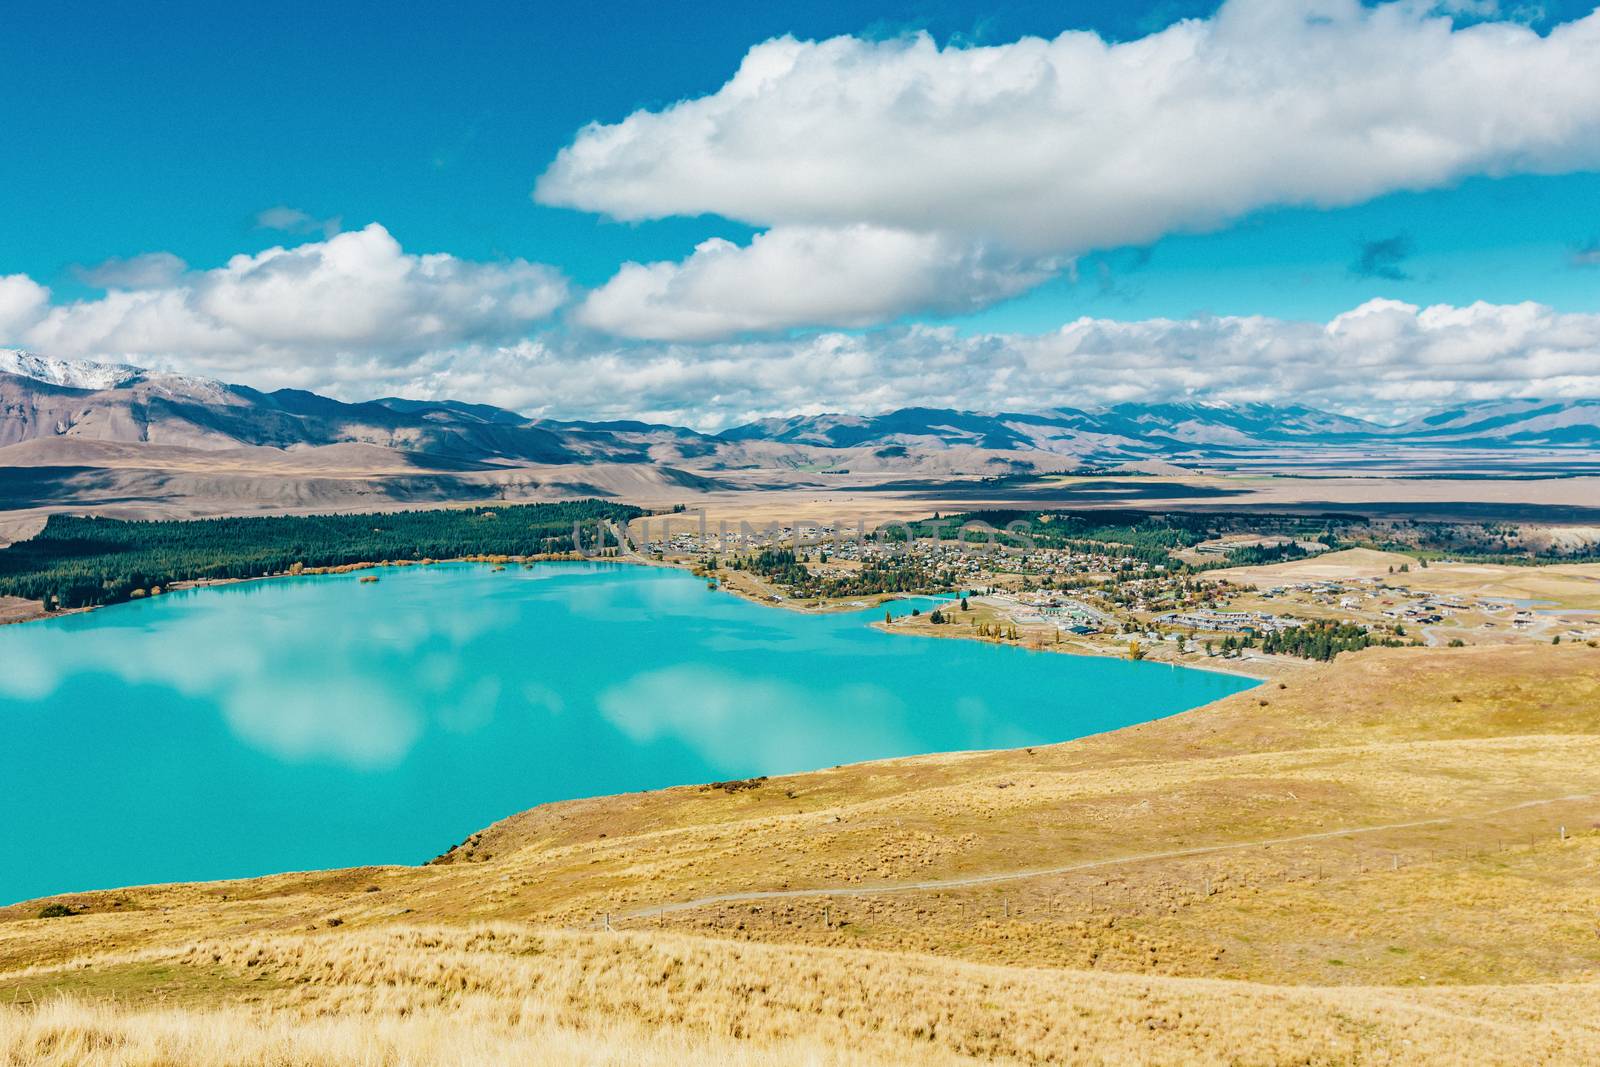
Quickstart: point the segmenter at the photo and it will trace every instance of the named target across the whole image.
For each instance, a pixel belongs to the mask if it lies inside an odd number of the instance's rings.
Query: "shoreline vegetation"
[[[654,567],[681,571],[698,578],[706,576],[689,563],[634,555],[589,556],[570,550],[514,555],[481,553],[408,559],[366,559],[324,566],[291,565],[288,569],[272,573],[176,579],[118,600],[16,614],[0,619],[0,627],[86,612],[167,593],[294,577],[348,574],[384,568],[403,568],[451,563],[481,563],[503,568],[507,564],[529,565],[544,562],[597,562]],[[866,610],[904,600],[945,595],[913,592],[880,593],[818,602],[805,602],[791,598],[776,599],[727,578],[731,572],[722,572],[713,588],[764,608],[777,608],[800,614],[834,614]],[[868,623],[873,628],[890,634],[961,639],[1022,648],[1029,651],[1118,659],[1128,658],[1122,648],[1101,648],[1081,642],[1020,644],[986,636],[965,628],[942,630],[929,627],[885,625],[881,620]],[[1153,659],[1149,662],[1230,675],[1260,682],[1276,676],[1268,670],[1256,672],[1234,667]],[[367,575],[361,582],[376,582],[379,578]],[[493,512],[506,509],[472,509]],[[177,520],[210,522],[227,520]],[[100,523],[118,520],[85,520]]]
[[[592,500],[571,502],[377,513],[180,520],[133,521],[53,515],[37,535],[0,551],[0,596],[39,601],[46,613],[107,605],[159,594],[163,590],[192,584],[356,569],[382,562],[546,557],[596,546],[602,523],[628,522],[646,513],[638,507]]]
[[[1025,644],[984,636],[961,627],[909,626],[898,625],[903,619],[889,625],[881,620],[870,623],[871,627],[886,633],[927,638],[971,640],[1033,652],[1051,653],[1130,661],[1125,648],[1120,646],[1097,646],[1086,642],[1067,640],[1057,643],[1045,642]],[[1251,662],[1260,669],[1252,672],[1239,665],[1224,667],[1201,661],[1194,662],[1145,657],[1133,661],[1166,666],[1170,668],[1207,671],[1264,683],[1281,676],[1262,663]]]

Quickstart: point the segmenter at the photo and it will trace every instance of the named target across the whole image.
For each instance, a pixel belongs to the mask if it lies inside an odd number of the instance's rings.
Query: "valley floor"
[[[0,544],[30,536],[50,513],[94,514],[127,519],[174,519],[259,514],[308,514],[563,500],[588,497],[705,511],[712,522],[815,520],[876,523],[988,508],[1127,508],[1320,514],[1334,512],[1423,521],[1493,521],[1587,527],[1589,542],[1600,521],[1600,477],[1586,457],[1557,457],[1523,467],[1514,461],[1472,477],[1436,473],[1473,469],[1466,456],[1443,452],[1423,471],[1374,456],[1310,466],[1264,458],[1257,467],[1204,470],[1161,465],[1158,473],[1121,472],[1093,475],[1041,472],[1000,479],[982,476],[983,464],[943,463],[938,453],[919,453],[902,469],[860,469],[838,474],[780,464],[728,467],[687,462],[475,463],[462,466],[419,453],[349,444],[292,449],[249,447],[222,450],[127,444],[67,438],[0,446]]]
[[[318,872],[233,882],[136,888],[56,898],[73,915],[40,918],[41,901],[0,910],[0,1064],[629,1062],[1018,1063],[1588,1063],[1600,1058],[1600,651],[1584,646],[1368,650],[1179,716],[1059,746],[886,761],[792,776],[552,804],[487,827],[426,867]]]

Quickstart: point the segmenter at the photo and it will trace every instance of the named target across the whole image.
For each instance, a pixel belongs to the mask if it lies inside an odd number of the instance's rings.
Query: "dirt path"
[[[711,895],[623,913],[612,918],[619,920],[647,918],[693,910],[707,905],[814,897],[855,897],[907,892],[964,888],[1158,860],[1183,858],[1356,835],[1473,821],[1550,804],[1592,800],[1594,795],[1580,794],[1533,800],[1469,815],[1442,817],[1362,827],[1349,827],[1291,836],[1153,852],[1027,870],[867,886],[819,887],[802,889],[750,891]]]

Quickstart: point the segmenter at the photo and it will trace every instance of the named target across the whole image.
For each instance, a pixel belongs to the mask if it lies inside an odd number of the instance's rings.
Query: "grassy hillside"
[[[460,1062],[498,1062],[533,1050],[554,1061],[590,1062],[611,1043],[620,1062],[679,1062],[693,1055],[735,1062],[961,1062],[963,1056],[1033,1062],[1237,1061],[1591,1062],[1600,1056],[1600,937],[1594,910],[1600,861],[1600,650],[1532,647],[1370,650],[1184,715],[1060,746],[871,763],[751,783],[727,783],[544,806],[483,830],[426,868],[379,868],[60,897],[80,915],[39,919],[40,902],[0,910],[0,1005],[0,1062],[83,1062],[91,1044],[103,1063],[230,1062],[399,1063],[461,1048]]]
[[[1592,1062],[1599,1049],[1590,999],[1582,987],[1543,986],[1422,990],[1267,987],[1217,981],[983,966],[873,952],[747,945],[672,935],[537,932],[502,924],[469,928],[395,928],[329,937],[300,934],[198,943],[186,952],[120,968],[133,981],[184,974],[191,987],[171,986],[158,1003],[46,1000],[44,1008],[0,1013],[0,1061],[32,1064],[341,1065],[396,1063],[718,1064],[1213,1063],[1318,1063],[1403,1061],[1409,1063]]]

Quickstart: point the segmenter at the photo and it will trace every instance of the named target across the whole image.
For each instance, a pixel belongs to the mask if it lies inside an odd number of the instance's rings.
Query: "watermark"
[[[869,554],[876,557],[903,556],[945,547],[964,554],[997,554],[1024,555],[1037,550],[1032,523],[1018,518],[998,528],[982,520],[929,519],[912,522],[889,520],[869,529],[864,520],[824,520],[808,516],[762,522],[717,520],[714,526],[703,507],[637,518],[626,524],[603,518],[574,522],[572,538],[575,553],[587,558],[631,558],[645,563],[665,555],[694,554],[729,555],[766,551],[818,552],[838,556]]]

